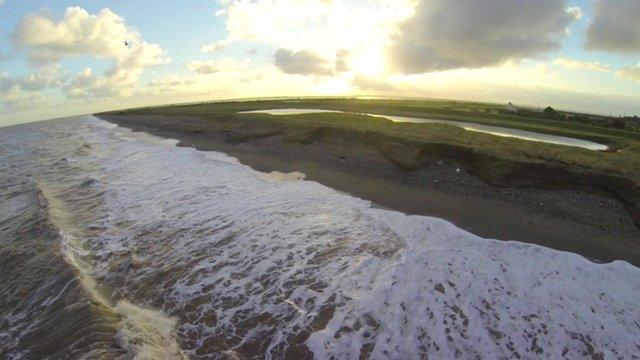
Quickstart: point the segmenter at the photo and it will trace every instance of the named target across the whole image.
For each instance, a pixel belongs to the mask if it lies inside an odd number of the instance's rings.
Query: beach
[[[482,177],[458,154],[435,151],[417,166],[402,163],[402,155],[385,153],[364,134],[325,128],[320,129],[307,141],[291,141],[286,134],[292,129],[262,127],[253,123],[241,123],[231,129],[226,121],[185,116],[132,113],[134,114],[100,114],[101,118],[127,128],[177,140],[180,146],[225,153],[238,159],[242,163],[262,172],[302,172],[306,178],[371,202],[377,206],[416,215],[426,215],[445,219],[464,229],[482,237],[503,240],[513,240],[537,244],[558,250],[574,252],[596,262],[626,261],[637,266],[640,262],[640,230],[634,222],[628,206],[608,193],[591,186],[576,186],[563,180],[558,174],[549,174],[546,180],[514,179],[511,184],[497,184]]]
[[[269,357],[275,359],[404,359],[432,357],[458,359],[481,357],[502,358],[632,358],[639,345],[638,311],[639,269],[623,260],[601,265],[580,255],[520,241],[504,241],[478,236],[442,218],[407,214],[337,190],[318,181],[380,193],[404,206],[411,204],[454,202],[452,195],[435,186],[424,193],[415,190],[428,182],[458,184],[445,187],[469,191],[469,207],[454,203],[454,207],[474,209],[473,202],[481,201],[493,216],[499,199],[480,199],[482,184],[452,163],[442,162],[415,172],[417,178],[399,181],[398,164],[387,165],[369,149],[350,142],[351,137],[331,136],[331,147],[343,153],[322,152],[323,141],[316,139],[311,147],[282,148],[290,157],[267,151],[265,145],[279,148],[265,136],[246,150],[253,141],[229,142],[269,170],[275,166],[265,159],[279,159],[282,171],[315,169],[324,179],[304,180],[301,173],[258,172],[227,153],[177,145],[179,140],[131,130],[89,115],[10,127],[0,134],[1,191],[0,230],[4,301],[0,302],[0,356],[8,358],[85,357],[95,358],[242,359]],[[534,192],[520,200],[510,193],[511,204],[535,198],[560,201],[568,207],[585,206],[598,198]],[[307,151],[332,159],[336,154],[340,168],[327,161],[304,159]],[[570,224],[570,215],[601,214],[572,212],[555,214]],[[373,176],[377,169],[390,171]],[[181,126],[179,120],[166,123]]]

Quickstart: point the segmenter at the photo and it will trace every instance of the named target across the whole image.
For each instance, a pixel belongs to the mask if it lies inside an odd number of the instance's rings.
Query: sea
[[[578,255],[514,241],[483,239],[439,218],[410,215],[378,208],[369,202],[304,179],[300,174],[261,173],[224,154],[177,146],[179,142],[125,129],[90,115],[0,128],[0,358],[7,359],[534,359],[584,358],[637,359],[640,355],[640,269],[622,261],[597,265]]]

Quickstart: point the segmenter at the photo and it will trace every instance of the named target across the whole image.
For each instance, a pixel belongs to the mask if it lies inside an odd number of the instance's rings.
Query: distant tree
[[[624,120],[622,119],[616,119],[612,121],[611,125],[613,128],[620,129],[624,129],[626,124]]]
[[[547,118],[551,119],[555,119],[559,118],[559,115],[550,105],[543,110],[544,117]]]

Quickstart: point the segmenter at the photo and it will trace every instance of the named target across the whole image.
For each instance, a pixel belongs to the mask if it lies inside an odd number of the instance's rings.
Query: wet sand
[[[266,132],[258,135],[240,139],[226,126],[222,126],[213,119],[184,118],[153,115],[98,115],[104,119],[134,130],[180,140],[179,146],[223,152],[239,159],[243,163],[259,171],[304,172],[308,179],[370,201],[375,205],[411,214],[432,216],[446,219],[460,227],[482,237],[533,243],[560,250],[577,253],[597,262],[623,260],[640,267],[640,231],[623,205],[613,198],[581,190],[556,187],[495,186],[466,171],[463,166],[449,159],[434,156],[418,169],[409,171],[398,166],[374,148],[346,134],[320,137],[309,143],[289,142],[282,131]]]

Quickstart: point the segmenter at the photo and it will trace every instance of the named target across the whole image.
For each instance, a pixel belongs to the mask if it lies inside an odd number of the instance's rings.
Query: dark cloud
[[[291,50],[282,49],[278,49],[274,55],[275,64],[282,72],[289,74],[312,75],[333,75],[334,63],[309,50],[303,50],[295,52]]]
[[[338,72],[345,72],[350,70],[348,63],[349,59],[350,59],[351,55],[350,51],[343,49],[339,49],[336,53],[335,70]]]
[[[400,73],[418,73],[459,68],[472,68],[496,65],[508,60],[534,57],[560,48],[560,41],[567,35],[566,28],[580,13],[575,9],[567,9],[566,0],[455,0],[419,0],[413,16],[401,23],[389,51],[389,55],[392,64]]]
[[[16,81],[8,76],[7,74],[0,73],[0,94],[9,90],[10,89],[15,85]]]
[[[587,38],[586,45],[588,49],[614,52],[629,53],[640,52],[640,0],[619,0],[613,1],[595,0],[594,7],[594,14],[587,30]]]

